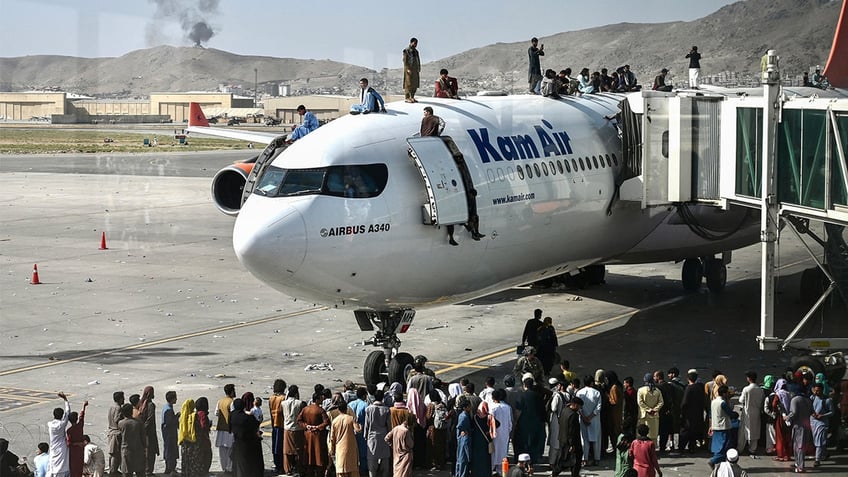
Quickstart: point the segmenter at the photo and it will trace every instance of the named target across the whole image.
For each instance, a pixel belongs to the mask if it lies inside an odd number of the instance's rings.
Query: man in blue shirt
[[[286,142],[290,144],[318,128],[319,126],[318,120],[312,112],[308,111],[304,105],[299,105],[297,109],[298,114],[303,117],[303,121],[301,125],[296,127],[291,134]]]
[[[360,78],[360,86],[359,103],[351,105],[350,114],[367,114],[371,112],[378,111],[384,113],[386,112],[384,101],[382,97],[373,87],[369,87],[369,83],[367,78]]]

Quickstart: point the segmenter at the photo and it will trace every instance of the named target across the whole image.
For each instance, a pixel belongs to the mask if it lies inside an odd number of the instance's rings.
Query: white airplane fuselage
[[[315,130],[276,157],[271,167],[285,169],[317,169],[343,165],[385,164],[388,172],[384,189],[372,198],[352,198],[313,193],[272,197],[254,193],[245,201],[235,223],[233,242],[237,257],[252,274],[268,285],[291,296],[340,308],[382,311],[419,308],[459,302],[598,263],[673,260],[733,249],[756,241],[756,228],[748,228],[724,241],[707,242],[691,233],[686,226],[669,224],[675,211],[666,208],[642,209],[637,202],[614,201],[615,178],[624,165],[617,127],[604,117],[614,115],[623,96],[609,94],[557,100],[532,95],[476,97],[460,100],[422,99],[417,104],[391,103],[387,114],[348,115]],[[409,154],[408,139],[418,132],[424,106],[431,106],[446,124],[442,135],[451,137],[462,153],[474,184],[481,241],[474,241],[462,225],[456,225],[457,246],[449,245],[445,226],[425,225],[421,207],[429,201],[424,179]]]

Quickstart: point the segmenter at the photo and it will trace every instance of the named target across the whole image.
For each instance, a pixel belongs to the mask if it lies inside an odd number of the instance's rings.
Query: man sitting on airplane
[[[440,76],[435,85],[435,97],[455,99],[459,99],[458,94],[458,83],[457,79],[448,75],[448,70],[444,68],[440,70]]]
[[[368,86],[368,79],[363,77],[360,81],[360,103],[352,105],[350,111],[351,114],[367,114],[373,111],[386,112],[384,100],[380,94],[371,87]]]
[[[672,85],[665,85],[665,79],[668,73],[668,69],[662,67],[660,74],[655,77],[652,89],[656,91],[668,92],[672,92]]]
[[[290,144],[306,135],[319,127],[319,123],[316,117],[312,112],[308,111],[304,105],[299,105],[297,108],[297,113],[303,117],[303,121],[301,125],[296,127],[286,141],[287,144]]]

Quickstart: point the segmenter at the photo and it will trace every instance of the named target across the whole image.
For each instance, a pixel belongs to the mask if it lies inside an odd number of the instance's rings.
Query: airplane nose
[[[261,280],[271,285],[284,282],[295,274],[304,261],[307,244],[305,223],[301,214],[296,208],[289,206],[281,206],[278,199],[253,197],[254,200],[248,200],[240,211],[234,227],[233,238],[234,251],[242,264],[254,275]]]

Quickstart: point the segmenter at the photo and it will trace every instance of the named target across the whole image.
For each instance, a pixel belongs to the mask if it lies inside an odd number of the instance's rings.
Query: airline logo
[[[542,120],[540,125],[533,125],[534,134],[519,134],[511,136],[496,136],[491,139],[488,128],[468,129],[467,131],[475,146],[483,163],[488,163],[492,161],[507,161],[566,155],[573,154],[569,136],[565,130],[555,131],[553,125],[546,120]]]

